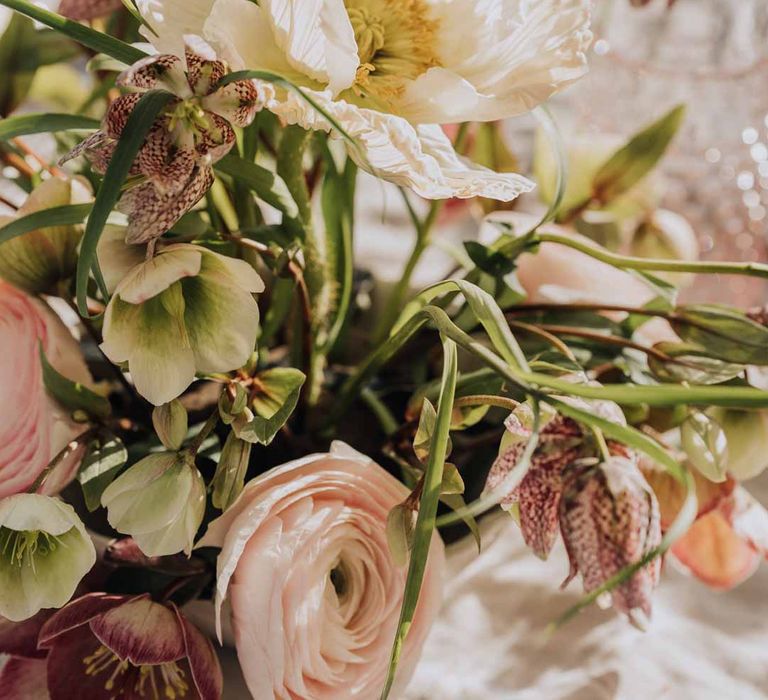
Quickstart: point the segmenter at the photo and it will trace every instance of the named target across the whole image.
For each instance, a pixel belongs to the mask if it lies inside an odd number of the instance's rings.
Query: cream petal
[[[501,201],[510,201],[534,188],[534,184],[521,175],[510,173],[500,174],[462,159],[455,152],[449,139],[437,125],[426,125],[415,127],[401,117],[358,107],[344,101],[333,101],[329,93],[306,90],[307,94],[337,121],[356,145],[347,145],[351,157],[362,167],[376,176],[402,186],[411,188],[418,194],[429,199],[484,197]],[[291,93],[281,102],[275,101],[268,107],[286,122],[298,124],[305,128],[330,131],[331,126],[326,118],[295,93]]]
[[[303,85],[309,78],[294,68],[288,61],[282,48],[278,46],[267,15],[264,9],[250,0],[216,0],[204,25],[203,36],[216,51],[218,56],[227,61],[233,70],[250,69],[270,71]]]
[[[184,57],[185,35],[201,35],[204,24],[216,0],[136,0],[136,6],[140,14],[150,26],[153,32],[143,26],[140,31],[142,35],[161,53],[173,54],[180,57]]]
[[[171,251],[162,252],[133,270],[117,288],[116,293],[126,303],[138,305],[158,295],[180,279],[187,277],[194,277],[200,272],[202,261],[202,253],[192,246],[178,247]]]
[[[445,72],[437,79],[429,71],[408,86],[402,106],[402,113],[415,122],[484,121],[501,119],[528,111],[584,74],[587,69],[585,53],[592,39],[589,29],[589,0],[429,0],[432,17],[438,21],[438,57]],[[471,85],[477,93],[461,111],[451,101],[458,90],[467,91]],[[449,86],[443,99],[436,88],[439,83]],[[421,98],[422,92],[429,98],[425,102]],[[447,73],[457,76],[450,81]]]
[[[131,270],[142,264],[146,258],[146,247],[142,245],[130,245],[125,242],[126,226],[106,225],[97,246],[97,254],[108,291],[112,294],[118,286]]]
[[[264,0],[261,4],[268,16],[278,44],[285,51],[288,61],[295,69],[328,86],[334,96],[352,85],[359,63],[358,52],[353,29],[343,0]]]

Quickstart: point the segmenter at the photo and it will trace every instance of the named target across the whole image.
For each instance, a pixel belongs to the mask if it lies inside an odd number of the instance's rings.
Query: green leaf
[[[126,64],[130,65],[147,56],[145,52],[116,38],[95,30],[83,24],[67,19],[56,13],[41,8],[26,0],[0,0],[0,4],[14,10],[51,28],[87,47],[98,53],[104,53]]]
[[[36,114],[25,114],[6,118],[0,121],[0,140],[5,141],[21,136],[42,133],[47,133],[71,130],[86,130],[97,129],[101,126],[98,120],[83,116],[57,113],[40,113]]]
[[[736,309],[712,304],[713,305],[695,305],[679,308],[672,321],[673,328],[682,339],[699,347],[708,355],[727,362],[745,364],[768,365],[768,328],[750,319]]]
[[[683,121],[686,106],[678,105],[660,119],[636,134],[601,167],[595,176],[593,183],[593,197],[603,204],[607,204],[630,189],[653,169],[664,154]]]
[[[32,84],[38,65],[33,55],[37,33],[33,23],[22,16],[14,15],[5,29],[0,36],[0,73],[3,77],[0,83],[0,115],[7,115],[17,108],[27,95]]]
[[[128,459],[128,453],[121,440],[112,434],[92,444],[82,462],[77,478],[81,485],[87,508],[91,513],[100,507],[101,495],[118,474]]]
[[[220,173],[231,177],[237,181],[243,183],[253,190],[260,199],[279,210],[290,219],[296,219],[299,213],[297,205],[290,193],[286,184],[279,175],[255,163],[246,160],[234,154],[229,154],[215,164],[215,170]]]
[[[435,408],[429,400],[423,399],[419,423],[413,443],[414,452],[419,460],[423,462],[428,459],[433,436],[436,427],[437,415]],[[451,450],[449,437],[445,453],[450,454]]]
[[[412,546],[415,527],[415,512],[407,505],[402,503],[395,506],[389,511],[386,524],[386,534],[388,545],[394,564],[399,567],[405,566],[408,562],[408,556]]]
[[[476,241],[464,241],[464,247],[472,262],[481,270],[494,277],[507,275],[515,269],[516,265],[514,256],[508,255],[497,251]]]
[[[294,368],[273,368],[260,373],[255,379],[258,390],[251,400],[251,406],[255,414],[252,420],[238,430],[238,437],[249,442],[268,445],[293,412],[297,404],[301,390],[306,378],[304,373]]]
[[[0,228],[0,244],[26,233],[46,228],[82,224],[92,209],[92,204],[67,205],[36,211],[22,217],[17,218]]]
[[[76,279],[77,301],[78,310],[84,318],[88,315],[87,302],[87,287],[90,273],[92,269],[98,270],[96,251],[98,243],[108,218],[120,197],[122,186],[139,151],[156,118],[174,97],[171,93],[157,90],[152,90],[143,95],[131,113],[104,176],[94,202],[92,211],[87,223],[81,246]],[[106,300],[109,296],[100,274],[95,277]]]
[[[657,343],[653,348],[675,359],[667,362],[653,355],[648,357],[648,367],[662,381],[709,385],[727,382],[741,375],[745,369],[745,365],[741,364],[728,363],[709,356],[706,350],[694,345],[679,343]]]
[[[60,374],[48,361],[40,343],[39,351],[42,367],[43,380],[47,391],[55,400],[70,411],[83,411],[91,418],[104,418],[111,414],[111,406],[109,400],[95,393],[80,383],[74,382]]]
[[[465,489],[465,485],[462,477],[456,465],[446,461],[443,470],[443,474],[441,486],[441,496],[448,495],[460,495],[464,493]]]
[[[718,422],[706,414],[700,411],[693,411],[681,426],[681,444],[689,459],[699,472],[709,480],[718,483],[725,482],[728,459],[728,447],[726,434]]]
[[[442,474],[447,454],[447,446],[457,378],[457,350],[454,341],[443,339],[444,364],[440,396],[438,401],[437,416],[429,457],[424,476],[424,483],[414,535],[400,616],[391,656],[386,684],[381,695],[382,700],[387,699],[394,683],[397,667],[406,637],[414,618],[435,527],[435,520],[442,482]]]

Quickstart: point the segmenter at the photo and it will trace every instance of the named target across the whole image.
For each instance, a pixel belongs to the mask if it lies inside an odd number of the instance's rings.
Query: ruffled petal
[[[141,27],[141,34],[161,53],[172,54],[178,56],[184,56],[185,50],[185,35],[202,35],[203,27],[207,18],[211,12],[216,0],[136,0],[136,6],[141,16],[151,28]]]
[[[359,107],[344,101],[333,101],[329,92],[304,91],[341,126],[355,144],[348,143],[348,149],[351,156],[360,166],[378,177],[412,189],[418,194],[429,199],[482,197],[502,201],[510,201],[534,188],[534,184],[522,176],[515,174],[500,174],[462,159],[456,154],[449,139],[438,126],[428,125],[415,128],[403,118]],[[304,128],[331,131],[332,126],[325,117],[298,95],[291,93],[282,101],[275,101],[268,107],[289,124],[298,124]]]
[[[528,111],[584,74],[587,70],[586,51],[591,41],[589,0],[540,0],[534,3],[521,0],[430,0],[431,16],[438,21],[438,56],[441,68],[431,69],[409,85],[399,110],[414,122],[488,121],[501,119]],[[456,103],[456,95],[461,95],[463,101]]]
[[[261,4],[268,16],[278,44],[286,52],[288,61],[294,68],[320,83],[327,84],[333,96],[352,85],[359,64],[358,51],[353,29],[343,0],[265,0]]]

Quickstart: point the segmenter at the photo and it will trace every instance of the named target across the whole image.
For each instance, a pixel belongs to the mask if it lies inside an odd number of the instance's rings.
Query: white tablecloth
[[[424,656],[403,700],[763,700],[768,698],[768,600],[768,564],[733,593],[715,593],[667,565],[654,601],[653,621],[646,632],[640,632],[613,612],[590,608],[546,641],[543,632],[551,621],[581,598],[579,584],[575,580],[565,592],[558,588],[568,569],[564,550],[560,546],[546,563],[539,560],[525,548],[517,526],[504,514],[484,525],[484,550],[478,557],[473,541],[466,540],[450,547],[444,609],[425,647]],[[248,699],[233,651],[224,651],[222,660],[225,668],[225,700]]]

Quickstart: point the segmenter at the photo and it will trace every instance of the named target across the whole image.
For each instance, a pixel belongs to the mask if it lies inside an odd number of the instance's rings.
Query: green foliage
[[[273,368],[260,373],[256,378],[256,388],[249,401],[254,415],[244,426],[237,428],[237,437],[248,442],[268,445],[292,414],[298,402],[301,390],[306,378],[303,372],[294,368]]]
[[[102,494],[117,476],[128,460],[127,450],[120,439],[110,434],[105,434],[89,445],[88,450],[82,462],[77,478],[81,486],[86,505],[89,511],[93,512],[99,508]]]
[[[99,419],[107,417],[111,412],[111,406],[109,400],[95,393],[80,383],[72,381],[61,374],[51,365],[46,357],[41,344],[40,353],[43,379],[46,389],[51,396],[64,407],[72,412],[82,411],[89,417]]]

